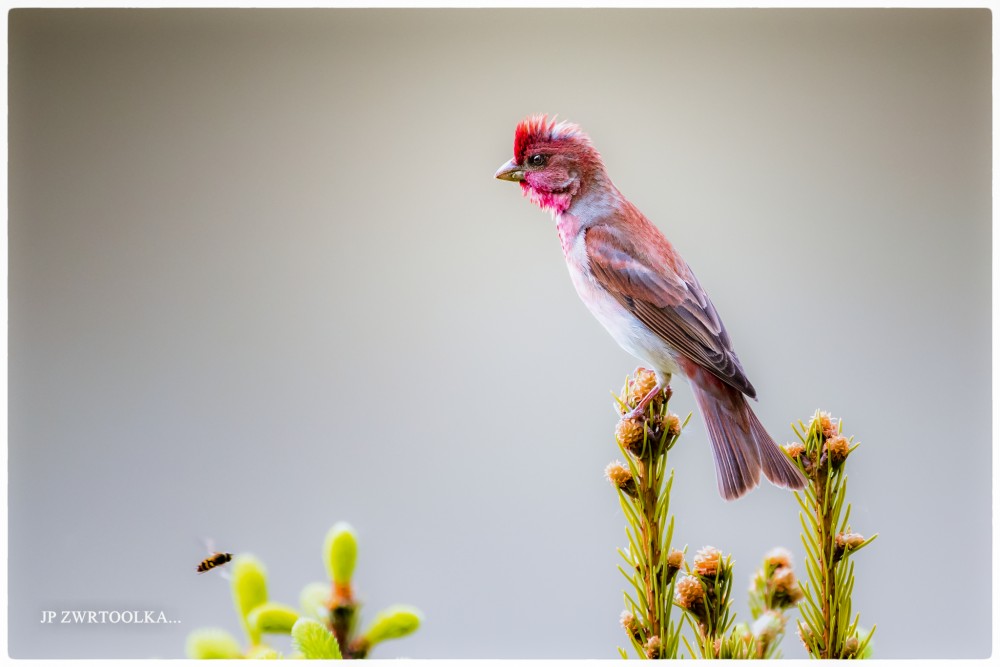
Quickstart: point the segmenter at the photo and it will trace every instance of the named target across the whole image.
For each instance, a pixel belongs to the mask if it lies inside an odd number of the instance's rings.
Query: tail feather
[[[805,485],[805,478],[780,447],[772,439],[744,399],[746,410],[750,420],[752,432],[760,454],[763,473],[771,483],[777,486],[793,489],[802,489]]]
[[[757,418],[741,392],[717,381],[703,386],[692,381],[693,391],[706,425],[715,461],[718,485],[721,495],[728,500],[739,498],[759,484],[761,471],[775,485],[792,488],[804,488],[804,478],[769,435]]]

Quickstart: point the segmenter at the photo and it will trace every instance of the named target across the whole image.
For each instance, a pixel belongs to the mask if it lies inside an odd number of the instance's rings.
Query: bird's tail
[[[805,480],[797,468],[771,438],[752,410],[743,393],[713,378],[703,386],[692,382],[695,397],[706,424],[714,456],[720,493],[728,500],[736,499],[758,485],[761,471],[774,485],[795,489],[804,488]]]

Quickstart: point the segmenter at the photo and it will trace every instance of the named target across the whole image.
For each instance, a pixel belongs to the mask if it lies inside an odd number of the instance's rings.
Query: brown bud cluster
[[[819,639],[813,634],[812,630],[800,622],[797,627],[797,634],[801,642],[809,654],[819,657],[818,653],[814,653],[814,649],[813,644],[816,644]],[[823,648],[820,641],[819,645],[815,648],[821,653]]]
[[[779,609],[793,606],[799,602],[804,596],[793,570],[789,567],[778,567],[768,581],[768,587],[772,597],[772,604]]]
[[[632,418],[623,418],[618,423],[616,430],[616,437],[622,446],[626,449],[636,454],[640,453],[643,445],[644,425],[642,421]]]
[[[652,371],[645,368],[638,368],[629,383],[629,393],[630,403],[637,403],[647,396],[657,385],[656,374]]]
[[[847,553],[857,548],[863,544],[865,540],[864,536],[855,532],[850,532],[837,534],[835,538],[834,561],[838,561]]]
[[[698,574],[704,576],[714,576],[719,573],[722,556],[721,551],[714,547],[710,546],[706,546],[697,552],[694,558],[694,571]]]
[[[667,414],[662,420],[659,426],[667,432],[668,437],[672,438],[678,436],[681,431],[681,422],[679,416],[675,414]]]
[[[661,645],[661,641],[659,637],[653,634],[647,641],[644,648],[645,648],[646,656],[650,659],[657,659],[660,657]]]
[[[670,551],[667,557],[667,582],[671,581],[676,574],[684,565],[684,556],[682,551],[674,549]]]
[[[788,456],[797,460],[801,458],[805,451],[805,447],[801,443],[795,442],[793,443],[788,443],[782,447]]]
[[[700,579],[693,575],[685,575],[678,580],[675,586],[675,600],[679,606],[687,610],[691,610],[704,601],[705,592]]]
[[[622,404],[618,407],[620,414],[625,414],[630,409],[636,408],[658,385],[655,371],[639,367],[631,378],[627,381],[620,398]],[[652,406],[652,413],[657,413],[665,401],[669,401],[672,391],[668,386],[651,398],[647,406]]]
[[[790,568],[792,565],[792,557],[790,552],[786,549],[782,547],[776,547],[764,555],[764,559],[767,564],[776,567],[781,567]]]
[[[605,476],[610,483],[627,494],[634,495],[636,487],[632,472],[627,466],[620,461],[616,460],[608,464],[605,470]]]
[[[633,614],[626,610],[622,610],[619,621],[621,625],[633,638],[638,639],[641,637],[640,628],[638,622]]]
[[[835,465],[841,464],[848,456],[850,448],[850,444],[847,438],[838,435],[827,440],[824,446],[830,461]]]
[[[839,425],[835,423],[829,412],[822,411],[812,418],[814,419],[810,423],[810,430],[818,420],[819,429],[825,439],[832,438],[839,434]]]
[[[837,547],[841,548],[852,549],[857,548],[866,540],[861,534],[853,532],[848,533],[838,533],[835,538]]]
[[[759,642],[762,654],[768,645],[776,640],[778,636],[784,631],[786,620],[783,614],[778,611],[768,609],[753,623],[752,632]]]
[[[855,657],[858,652],[859,644],[857,636],[851,636],[845,640],[841,657],[847,659]]]

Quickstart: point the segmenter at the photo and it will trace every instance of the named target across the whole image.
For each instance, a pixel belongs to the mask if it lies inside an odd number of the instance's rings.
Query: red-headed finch
[[[727,499],[736,499],[758,484],[761,471],[775,485],[800,489],[806,481],[757,419],[745,397],[757,398],[716,310],[689,267],[660,231],[615,188],[596,149],[578,126],[539,115],[522,120],[515,131],[514,156],[495,173],[497,179],[519,182],[525,195],[553,215],[572,282],[585,305],[625,350],[655,369],[657,384],[640,403],[632,416],[640,419],[650,401],[669,384],[672,374],[680,373],[688,378],[711,440],[720,492]]]

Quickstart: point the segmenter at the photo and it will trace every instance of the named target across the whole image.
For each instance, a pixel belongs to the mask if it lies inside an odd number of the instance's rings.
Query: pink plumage
[[[522,121],[515,130],[514,157],[497,171],[496,178],[519,182],[526,196],[555,216],[557,230],[573,284],[586,306],[624,349],[654,368],[659,384],[641,404],[637,412],[679,372],[689,379],[712,444],[720,493],[727,499],[738,498],[758,484],[761,471],[775,485],[802,489],[804,478],[765,431],[746,399],[757,397],[714,306],[689,267],[664,236],[611,182],[599,153],[578,126],[535,115]]]

